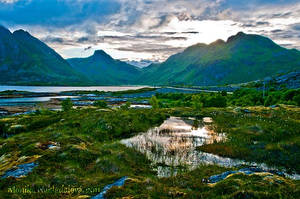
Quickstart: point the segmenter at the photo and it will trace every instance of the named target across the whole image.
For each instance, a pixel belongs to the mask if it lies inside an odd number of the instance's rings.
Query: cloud
[[[19,0],[0,0],[0,3],[4,3],[9,4],[17,2]]]
[[[64,39],[60,37],[54,37],[48,36],[45,38],[40,39],[44,42],[49,43],[60,43],[60,44],[64,43]]]
[[[108,0],[110,1],[102,0],[88,0],[84,1],[80,0],[22,0],[14,1],[2,0],[0,3],[0,17],[1,21],[12,24],[16,24],[37,25],[48,27],[64,27],[80,23],[82,23],[87,20],[91,20],[100,23],[105,23],[110,15],[118,12],[120,8],[120,5],[117,0]],[[6,2],[10,2],[9,4]]]
[[[298,31],[300,31],[300,23],[295,23],[297,24],[292,24],[291,26],[293,30]]]
[[[84,48],[84,52],[85,51],[92,49],[92,46],[87,46],[89,47]]]
[[[87,56],[91,49],[103,49],[111,53],[116,58],[126,58],[126,56],[139,60],[144,58],[162,61],[172,54],[180,51],[187,46],[200,42],[209,43],[219,38],[225,40],[231,35],[235,34],[239,31],[267,36],[279,43],[290,48],[300,48],[300,4],[299,0],[250,0],[242,2],[237,0],[118,0],[0,0],[0,23],[12,29],[23,28],[42,40],[66,57]]]

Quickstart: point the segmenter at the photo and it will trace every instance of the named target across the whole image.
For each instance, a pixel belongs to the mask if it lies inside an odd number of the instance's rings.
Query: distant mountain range
[[[147,85],[197,85],[201,86],[229,84],[247,82],[260,79],[280,73],[286,73],[300,70],[300,52],[294,49],[290,50],[284,48],[276,44],[271,40],[265,37],[257,35],[247,34],[241,32],[229,38],[226,42],[222,40],[218,40],[208,45],[204,44],[197,44],[186,49],[182,52],[174,55],[162,63],[156,63],[144,68],[140,68],[113,58],[101,50],[96,50],[92,56],[85,58],[74,58],[65,60],[57,53],[47,45],[23,30],[19,30],[12,33],[7,29],[0,25],[0,84],[13,85],[126,85],[140,84]]]
[[[127,61],[125,62],[131,65],[135,66],[139,68],[143,68],[148,66],[154,63],[159,63],[158,61],[144,60],[137,61],[133,60],[131,61]]]

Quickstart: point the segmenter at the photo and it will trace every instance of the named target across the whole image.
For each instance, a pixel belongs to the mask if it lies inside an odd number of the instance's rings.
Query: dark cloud
[[[53,37],[49,36],[47,37],[42,39],[43,42],[50,43],[58,43],[63,44],[64,43],[64,39],[60,37]]]
[[[287,12],[285,13],[280,13],[272,14],[271,17],[274,18],[280,18],[278,17],[282,18],[286,18],[292,15],[292,12]]]
[[[63,27],[75,24],[81,23],[87,20],[95,21],[99,23],[103,23],[107,22],[107,16],[114,14],[120,11],[120,3],[116,0],[90,0],[86,1],[76,0],[64,0],[66,1],[58,0],[19,0],[12,4],[0,3],[0,18],[2,22],[13,24],[34,25],[40,25],[45,27],[49,26],[54,27]]]
[[[87,46],[89,47],[84,48],[84,52],[85,51],[92,49],[92,46]]]
[[[296,23],[296,24],[291,25],[292,29],[298,31],[300,31],[300,23]]]
[[[242,24],[241,27],[247,28],[251,27],[266,26],[270,25],[270,23],[265,21],[260,21],[256,22],[251,20],[252,21],[248,21]]]
[[[263,25],[270,25],[270,23],[265,21],[260,21],[256,22],[257,27],[258,26]]]
[[[76,41],[79,43],[85,43],[89,41],[89,38],[87,37],[81,37]]]
[[[253,24],[247,23],[249,24],[242,24],[241,27],[255,27],[255,25]]]
[[[180,47],[175,47],[167,45],[162,45],[154,44],[156,45],[142,44],[134,44],[127,47],[116,48],[118,49],[116,50],[125,51],[140,53],[142,52],[155,53],[164,53],[171,54],[176,53],[185,49]]]
[[[0,0],[0,22],[12,29],[21,28],[25,28],[30,32],[34,32],[40,38],[47,43],[56,47],[63,47],[65,45],[77,46],[80,52],[85,47],[84,52],[88,50],[93,46],[104,44],[110,48],[122,51],[129,51],[139,53],[152,53],[163,56],[172,54],[184,49],[165,44],[177,42],[167,42],[170,41],[184,41],[188,44],[197,36],[201,37],[201,33],[205,34],[205,29],[203,30],[198,27],[185,27],[169,26],[170,21],[179,21],[178,24],[185,23],[198,24],[194,21],[209,20],[219,21],[222,20],[228,20],[232,29],[223,32],[239,29],[246,32],[256,34],[261,34],[269,37],[274,40],[288,40],[288,42],[295,42],[289,46],[300,45],[299,33],[300,29],[300,21],[298,20],[300,16],[300,5],[299,0],[250,0],[242,2],[238,0],[122,0],[17,0],[12,3],[4,3]],[[280,24],[281,19],[293,18],[297,23],[290,25],[285,25],[284,22],[276,27],[275,23],[270,19],[277,18]],[[108,31],[104,35],[100,35],[102,31]]]
[[[280,45],[286,48],[294,48],[294,45],[292,44],[282,44]]]
[[[180,33],[187,34],[199,34],[199,32],[195,31],[189,31],[187,32],[182,32]]]
[[[137,34],[137,35],[114,36],[96,36],[90,35],[92,36],[87,36],[81,37],[77,39],[77,43],[91,44],[95,44],[103,42],[111,44],[121,43],[128,44],[126,43],[139,42],[147,42],[158,43],[167,41],[178,40],[187,40],[187,37],[172,36],[154,35],[141,34]]]
[[[271,31],[273,33],[280,33],[284,31],[280,29],[276,29]]]

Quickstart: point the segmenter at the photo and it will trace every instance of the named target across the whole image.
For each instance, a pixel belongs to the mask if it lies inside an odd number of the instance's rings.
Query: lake
[[[57,93],[65,91],[72,91],[76,90],[85,91],[96,91],[94,90],[101,91],[116,91],[135,90],[140,89],[148,86],[95,86],[81,87],[77,87],[57,86],[12,86],[0,85],[0,93],[1,91],[12,90],[22,91],[35,92],[46,92]]]

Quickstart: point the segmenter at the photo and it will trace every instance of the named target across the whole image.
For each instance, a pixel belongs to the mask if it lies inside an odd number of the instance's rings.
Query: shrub
[[[101,100],[97,101],[95,101],[94,103],[94,107],[95,106],[102,108],[107,108],[107,103],[105,101]]]
[[[62,102],[62,110],[65,111],[70,111],[72,109],[73,105],[73,104],[70,98],[67,99]]]
[[[128,110],[130,108],[131,104],[130,102],[127,102],[120,107],[122,110]]]
[[[155,98],[157,97],[153,95],[150,100],[149,102],[153,109],[155,109],[159,108],[159,103],[157,98]]]

